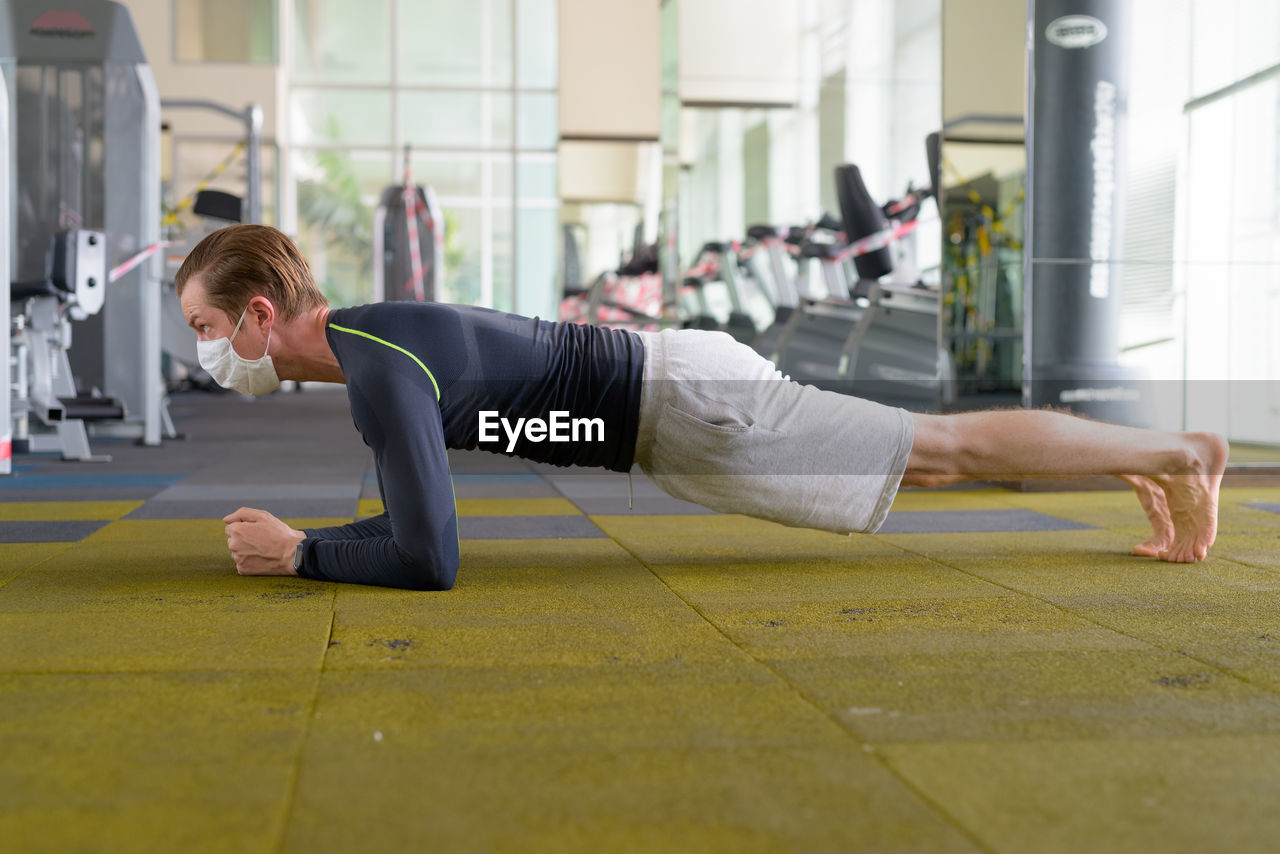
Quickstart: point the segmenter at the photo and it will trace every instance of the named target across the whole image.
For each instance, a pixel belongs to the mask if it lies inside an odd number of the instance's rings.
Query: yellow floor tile
[[[381,742],[361,731],[343,739],[317,737],[304,758],[295,807],[283,850],[288,852],[432,851],[556,852],[867,852],[955,854],[980,851],[967,836],[919,799],[854,742],[807,747],[747,747],[698,749],[676,746],[627,751],[531,750],[469,752],[448,747],[400,747],[384,733]]]
[[[890,766],[972,832],[991,850],[1005,852],[1097,852],[1123,854],[1139,851],[1184,852],[1272,852],[1280,835],[1280,813],[1274,807],[1280,786],[1280,735],[1232,738],[1105,740],[1092,741],[970,742],[887,746],[880,749]]]
[[[68,521],[91,520],[114,520],[119,519],[141,506],[145,502],[139,501],[109,501],[51,502],[0,502],[0,521]]]

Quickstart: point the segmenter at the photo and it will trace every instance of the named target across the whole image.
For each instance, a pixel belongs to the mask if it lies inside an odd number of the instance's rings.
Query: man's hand
[[[293,566],[293,559],[297,543],[306,538],[302,531],[293,529],[266,511],[243,507],[224,518],[229,548],[239,574],[256,576],[271,575],[296,576]]]

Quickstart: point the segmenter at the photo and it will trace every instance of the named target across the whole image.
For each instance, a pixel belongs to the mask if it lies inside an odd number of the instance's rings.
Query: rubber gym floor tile
[[[174,568],[171,563],[152,567],[86,572],[81,569],[44,568],[26,573],[0,589],[0,612],[57,613],[86,612],[126,612],[136,617],[149,619],[152,614],[174,614],[211,611],[251,611],[275,613],[295,613],[305,611],[331,611],[333,598],[332,591],[325,586],[294,578],[238,576],[228,558],[222,571],[193,571]]]
[[[341,617],[362,612],[372,619],[382,616],[432,614],[454,615],[476,612],[491,619],[502,613],[521,614],[593,612],[602,608],[621,610],[637,607],[683,606],[679,598],[652,573],[607,539],[554,541],[564,551],[559,555],[546,547],[553,541],[515,541],[501,540],[463,541],[463,565],[454,588],[445,595],[428,592],[412,593],[359,585],[335,585],[335,609]],[[505,546],[522,546],[521,555],[504,562],[500,555],[511,552]]]
[[[1098,562],[1122,559],[1136,569],[1155,560],[1133,556],[1130,549],[1141,540],[1131,535],[1103,529],[1092,530],[989,533],[980,537],[956,533],[878,534],[873,539],[964,569],[991,564],[1000,564],[1034,573],[1042,570],[1057,571],[1066,563],[1078,568],[1086,568]]]
[[[1280,530],[1265,530],[1219,533],[1217,540],[1210,551],[1210,559],[1219,558],[1246,564],[1273,572],[1280,572]]]
[[[448,455],[450,471],[460,475],[527,475],[535,474],[532,470],[532,464],[522,459],[481,451],[461,451],[450,448]]]
[[[608,538],[593,537],[553,541],[542,539],[514,540],[489,540],[463,541],[461,545],[462,570],[458,578],[464,579],[477,570],[485,569],[502,571],[530,568],[575,570],[590,569],[622,562],[631,569],[638,565],[625,550]]]
[[[848,559],[823,558],[801,562],[725,562],[714,564],[666,564],[654,566],[653,572],[681,596],[697,604],[838,602],[846,600],[893,599],[928,597],[974,597],[1008,595],[1008,590],[924,558],[881,547],[862,551]]]
[[[71,542],[81,541],[110,523],[106,521],[0,521],[0,543]]]
[[[525,665],[518,667],[443,667],[404,672],[380,671],[325,672],[315,706],[317,716],[311,727],[312,744],[350,750],[378,730],[387,749],[442,748],[486,755],[552,750],[585,754],[636,749],[830,746],[836,749],[848,743],[848,735],[769,670],[750,661],[716,662],[678,660],[669,662],[591,667]],[[749,709],[751,714],[722,714],[724,709]]]
[[[379,743],[363,732],[359,741],[340,752],[330,740],[309,744],[301,768],[295,805],[283,848],[284,852],[395,850],[471,850],[541,852],[588,851],[779,851],[976,852],[979,848],[855,745],[787,748],[679,749],[604,752],[594,755],[560,751],[507,752],[480,756],[448,748],[399,748],[386,737]]]
[[[165,544],[175,544],[207,542],[226,544],[225,525],[220,519],[182,520],[156,520],[122,519],[111,523],[97,531],[85,541],[86,546],[117,542],[132,542],[145,543],[152,547],[162,549]]]
[[[0,543],[0,584],[4,584],[24,571],[59,554],[72,546],[67,543]]]
[[[456,499],[543,499],[558,498],[562,497],[551,485],[540,478],[528,480],[503,477],[482,479],[478,481],[461,480],[454,477],[453,489]],[[376,486],[373,493],[364,497],[380,498]]]
[[[469,473],[451,470],[454,486],[494,486],[498,487],[507,486],[545,484],[545,479],[540,475],[525,471],[481,473]],[[376,476],[371,474],[365,482],[376,483]]]
[[[579,511],[573,504],[561,497],[553,495],[540,497],[518,497],[456,498],[457,513],[461,517],[567,516],[579,515]],[[380,515],[386,510],[380,499],[361,499],[356,514],[363,517]]]
[[[5,802],[0,808],[0,837],[11,851],[152,851],[263,850],[265,841],[276,836],[283,821],[296,753],[302,742],[314,673],[250,672],[231,674],[196,673],[156,674],[49,674],[0,677],[0,773],[4,780]]]
[[[122,519],[111,523],[84,540],[84,544],[96,546],[109,543],[138,543],[163,553],[165,548],[181,549],[184,543],[219,543],[225,550],[226,542],[225,525],[220,517],[203,519]],[[286,517],[281,520],[296,528],[313,528],[346,524],[352,522],[352,517],[306,518]]]
[[[852,668],[847,658],[802,659],[776,662],[776,671],[860,738],[875,744],[932,741],[1068,739],[1116,740],[1280,732],[1280,696],[1173,652],[1160,650],[1064,651],[863,657]]]
[[[236,483],[231,485],[192,485],[186,484],[172,487],[153,497],[153,501],[166,502],[192,500],[203,502],[218,500],[241,504],[254,501],[279,500],[356,499],[359,491],[358,485],[351,483],[286,484],[281,483],[261,484],[246,484]]]
[[[1275,607],[1276,594],[1238,590],[1230,591],[1203,589],[1193,594],[1149,595],[1138,597],[1108,596],[1078,597],[1055,597],[1054,601],[1087,619],[1166,649],[1179,651],[1218,667],[1249,674],[1250,678],[1280,690],[1280,611]]]
[[[1275,514],[1280,514],[1280,503],[1251,503],[1246,506],[1253,508],[1266,511]]]
[[[1228,594],[1232,590],[1246,591],[1251,595],[1279,591],[1280,574],[1222,559],[1214,553],[1208,560],[1192,564],[1176,564],[1130,554],[1125,547],[1134,540],[1116,534],[1099,532],[1084,536],[1113,544],[1112,548],[1099,548],[1088,556],[1048,539],[1082,535],[1044,534],[1046,541],[1033,548],[1027,539],[1030,535],[1003,535],[992,539],[986,550],[971,547],[969,538],[959,535],[921,535],[884,538],[939,562],[1009,588],[1040,597],[1090,596],[1135,598],[1182,593],[1211,596]]]
[[[60,521],[89,520],[98,521],[119,519],[142,505],[142,501],[40,501],[34,502],[9,501],[0,503],[0,521]]]
[[[167,487],[156,486],[152,487],[120,487],[63,489],[53,488],[11,488],[0,492],[0,505],[10,502],[81,501],[104,501],[108,502],[121,501],[137,502],[146,500],[162,491]]]
[[[165,488],[181,480],[184,476],[173,474],[138,474],[116,473],[92,474],[78,472],[62,474],[21,474],[12,476],[0,477],[0,491],[36,489],[54,489],[75,490],[105,488]]]
[[[544,516],[577,515],[579,511],[573,504],[561,497],[542,497],[534,498],[457,498],[457,508],[460,516]]]
[[[67,544],[47,560],[34,567],[33,571],[58,570],[105,575],[118,574],[141,577],[150,572],[176,573],[192,577],[193,583],[229,571],[234,573],[234,566],[226,547],[226,539],[174,539],[95,541],[91,538],[80,544]]]
[[[187,500],[167,501],[156,498],[124,517],[130,519],[220,519],[242,507],[241,503],[224,499],[210,500]],[[338,499],[263,499],[253,503],[254,508],[265,510],[280,518],[293,517],[353,517],[357,502],[351,498]]]
[[[982,489],[950,490],[924,490],[912,489],[902,490],[897,493],[892,508],[893,512],[1007,509],[1009,505],[1009,490],[984,488]]]
[[[1165,852],[1271,852],[1280,833],[1280,813],[1274,807],[1280,792],[1280,735],[1192,739],[1064,740],[1025,742],[965,742],[885,746],[879,750],[893,769],[993,851],[1002,852]]]
[[[571,500],[584,499],[625,499],[630,495],[635,498],[666,498],[670,497],[642,474],[633,475],[629,490],[626,475],[613,472],[600,471],[594,474],[556,475],[548,475],[546,478],[556,490]]]
[[[0,672],[168,672],[186,670],[282,670],[319,667],[327,641],[331,614],[308,607],[257,611],[201,611],[197,620],[188,609],[145,613],[145,620],[122,610],[102,612],[83,609],[68,613],[0,613]]]
[[[820,531],[788,527],[744,516],[716,514],[704,516],[591,516],[592,520],[608,535],[648,565],[671,563],[737,563],[792,561],[799,563],[826,558],[857,560],[861,555],[890,553],[872,538],[859,536],[846,536]]]
[[[614,666],[672,661],[747,661],[746,657],[714,627],[689,609],[674,603],[658,607],[640,606],[575,613],[560,611],[525,613],[498,608],[489,614],[481,607],[459,612],[438,612],[426,607],[413,614],[376,615],[341,612],[335,615],[330,649],[325,664],[326,669],[378,668],[391,670],[448,667]]]
[[[663,497],[641,497],[630,500],[625,497],[605,498],[572,498],[573,503],[581,512],[592,515],[711,515],[717,512],[696,504],[665,496]]]
[[[1092,526],[1023,509],[986,509],[982,510],[892,511],[878,532],[882,534],[907,533],[992,533],[1037,531],[1092,530]]]
[[[938,598],[740,605],[730,606],[699,604],[700,612],[752,656],[761,659],[878,656],[893,654],[943,654],[1069,650],[1136,649],[1147,645],[1124,634],[1100,626],[1044,602],[1021,596],[986,597],[974,598]]]
[[[603,537],[607,536],[589,519],[581,514],[557,516],[461,516],[458,521],[461,539],[546,539]]]

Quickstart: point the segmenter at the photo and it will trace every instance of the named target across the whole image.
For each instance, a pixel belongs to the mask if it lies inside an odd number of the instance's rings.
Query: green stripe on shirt
[[[376,342],[409,356],[426,374],[431,381],[438,401],[440,397],[439,387],[431,372],[415,354],[399,346],[362,331],[346,328],[330,322],[329,327],[335,330],[359,336]]]

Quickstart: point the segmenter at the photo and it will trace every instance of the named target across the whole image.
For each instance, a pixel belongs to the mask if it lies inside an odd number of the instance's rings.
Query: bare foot
[[[1142,543],[1134,546],[1132,553],[1143,557],[1157,557],[1173,545],[1175,530],[1165,494],[1162,488],[1149,478],[1135,475],[1118,476],[1133,488],[1152,526],[1153,534]]]
[[[1228,455],[1228,443],[1219,435],[1202,433],[1182,434],[1191,453],[1182,470],[1155,478],[1164,492],[1175,530],[1173,542],[1158,554],[1162,560],[1189,563],[1204,559],[1216,538],[1219,490]]]

